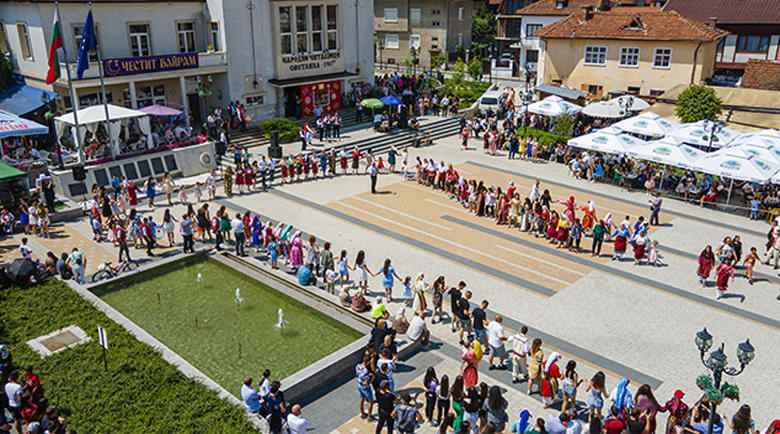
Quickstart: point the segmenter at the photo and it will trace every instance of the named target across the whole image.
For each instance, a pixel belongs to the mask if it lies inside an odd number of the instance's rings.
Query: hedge
[[[545,146],[552,142],[555,143],[567,143],[571,137],[561,135],[533,128],[527,128],[527,135],[536,138],[540,144]],[[516,132],[516,137],[523,137],[524,128],[521,125]]]
[[[294,141],[299,138],[299,132],[300,128],[292,120],[285,118],[276,118],[264,122],[259,125],[259,131],[266,139],[270,139],[270,131],[275,130],[279,131],[279,139],[280,143],[286,143]]]
[[[256,433],[243,410],[224,400],[204,385],[186,377],[151,347],[139,341],[59,280],[49,279],[42,283],[26,288],[11,287],[0,294],[0,302],[5,308],[0,311],[0,342],[7,345],[16,366],[32,365],[39,376],[50,404],[58,406],[62,415],[69,421],[69,426],[78,432],[122,434],[151,433]],[[67,326],[74,323],[92,337],[91,341],[42,359],[26,345],[26,341]],[[106,328],[109,347],[107,353],[108,371],[104,370],[96,329],[96,323]]]

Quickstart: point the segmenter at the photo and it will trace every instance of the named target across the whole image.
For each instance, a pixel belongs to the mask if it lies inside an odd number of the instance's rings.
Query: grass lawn
[[[135,434],[140,433],[257,433],[248,421],[243,410],[220,398],[215,392],[188,378],[167,362],[151,347],[139,341],[59,280],[51,279],[27,289],[11,288],[0,293],[0,301],[5,307],[0,313],[0,342],[7,345],[16,366],[33,365],[51,404],[59,407],[73,429],[85,433]],[[42,359],[26,345],[26,341],[72,324],[77,325],[92,337],[92,341]],[[102,351],[98,343],[96,323],[106,328],[108,341],[108,371],[103,370]]]
[[[468,108],[481,97],[484,92],[491,86],[491,83],[485,82],[461,81],[459,82],[448,77],[445,81],[444,94],[460,98],[459,110]]]

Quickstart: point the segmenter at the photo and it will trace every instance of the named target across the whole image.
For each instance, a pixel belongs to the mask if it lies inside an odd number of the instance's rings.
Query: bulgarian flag
[[[49,67],[46,79],[46,84],[50,84],[56,81],[61,75],[58,57],[58,52],[57,50],[63,47],[61,28],[58,10],[55,9],[51,39],[49,50],[48,63]]]

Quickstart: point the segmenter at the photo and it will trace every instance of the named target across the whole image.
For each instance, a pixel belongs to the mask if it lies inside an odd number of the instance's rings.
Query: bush
[[[270,139],[270,131],[275,130],[279,131],[279,139],[280,143],[285,143],[294,141],[298,139],[300,127],[297,126],[293,121],[286,118],[276,118],[264,122],[259,125],[259,131],[266,139]]]
[[[16,366],[34,365],[51,405],[58,406],[71,427],[79,432],[120,434],[151,433],[257,433],[246,417],[244,410],[233,405],[202,384],[186,377],[176,368],[165,361],[155,349],[139,341],[59,280],[50,279],[25,289],[12,287],[0,293],[0,303],[10,308],[0,310],[0,341],[8,346]],[[47,357],[43,359],[26,345],[26,341],[72,324],[77,325],[93,339],[89,342]],[[101,348],[98,343],[96,324],[102,325],[107,331],[109,346],[107,353],[108,371],[104,370]],[[24,306],[36,306],[33,311]]]
[[[482,95],[491,85],[490,83],[482,82],[472,82],[458,81],[454,79],[445,79],[444,94],[448,95],[451,97],[456,97],[460,99],[459,109],[464,109],[468,108],[482,96]]]
[[[675,115],[679,118],[682,123],[691,123],[706,119],[712,121],[716,120],[718,116],[722,113],[721,101],[713,88],[702,85],[691,85],[681,92],[675,105]]]
[[[469,75],[476,81],[482,74],[482,63],[478,56],[475,56],[468,64],[467,69]]]
[[[456,82],[460,82],[464,79],[466,72],[466,64],[462,59],[458,58],[452,68],[451,73],[452,79]]]
[[[527,128],[527,135],[537,139],[541,145],[547,146],[550,143],[566,143],[571,137],[558,134],[552,133],[537,129],[533,128]],[[516,134],[517,138],[523,137],[523,128],[522,126],[517,129]]]

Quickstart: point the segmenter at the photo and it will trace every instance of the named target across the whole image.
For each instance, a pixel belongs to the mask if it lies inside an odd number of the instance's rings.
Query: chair
[[[40,150],[39,152],[41,160],[42,160],[48,164],[49,162],[49,152],[44,150]]]
[[[767,211],[767,216],[766,221],[767,223],[771,223],[774,219],[780,212],[780,208],[772,208]]]

